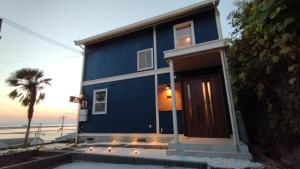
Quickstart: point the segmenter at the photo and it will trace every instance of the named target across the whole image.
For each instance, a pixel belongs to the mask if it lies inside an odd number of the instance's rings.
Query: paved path
[[[71,162],[73,163],[65,164],[55,168],[56,169],[167,169],[188,169],[186,168],[168,167],[164,166],[160,166],[142,165],[136,165],[118,164],[102,163],[84,162]]]

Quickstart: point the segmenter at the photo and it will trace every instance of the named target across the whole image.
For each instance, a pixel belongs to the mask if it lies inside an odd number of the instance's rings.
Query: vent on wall
[[[138,63],[137,67],[138,71],[146,70],[149,69],[153,69],[153,49],[151,48],[149,49],[141,50],[137,52],[137,63]]]

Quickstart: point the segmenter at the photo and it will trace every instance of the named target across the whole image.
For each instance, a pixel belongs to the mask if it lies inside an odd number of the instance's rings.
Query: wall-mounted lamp
[[[167,84],[165,90],[166,88],[167,92],[166,90],[167,98],[171,98],[171,88],[169,84]]]
[[[170,90],[171,89],[169,84],[166,84],[165,90],[166,88],[166,90]]]

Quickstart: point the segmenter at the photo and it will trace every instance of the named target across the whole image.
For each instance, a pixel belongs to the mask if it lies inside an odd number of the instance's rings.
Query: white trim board
[[[169,73],[169,67],[164,67],[166,68],[162,68],[153,70],[137,72],[128,74],[121,75],[115,76],[104,78],[92,80],[84,81],[82,85],[82,86],[86,86],[91,85],[104,83],[116,81],[131,79],[136,78],[149,76],[157,74]]]
[[[155,81],[155,106],[156,122],[156,133],[159,134],[160,132],[159,133],[160,129],[159,118],[158,99],[158,75],[156,74],[154,75]],[[157,70],[157,45],[156,30],[156,26],[153,26],[153,50],[154,54],[153,52],[154,62],[154,69]]]
[[[228,40],[226,39],[219,39],[221,40],[216,40],[200,43],[184,48],[167,50],[168,51],[164,51],[164,59],[171,59],[180,56],[187,55],[198,52],[202,52],[210,50],[223,48],[227,46],[228,46]]]

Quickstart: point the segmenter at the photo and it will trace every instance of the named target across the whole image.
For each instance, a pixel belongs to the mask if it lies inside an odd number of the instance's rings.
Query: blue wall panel
[[[82,89],[84,89],[85,96],[88,102],[88,122],[80,122],[81,132],[90,133],[153,133],[156,131],[155,126],[156,126],[155,107],[155,93],[154,76],[149,76],[147,77],[137,78],[128,80],[120,81],[109,83],[86,86]],[[102,89],[107,87],[108,91],[107,110],[107,114],[101,115],[92,115],[93,97],[93,91],[98,89]],[[150,129],[149,125],[153,126]]]
[[[205,11],[194,14],[172,21],[158,25],[157,25],[156,29],[157,37],[157,58],[158,68],[167,67],[168,65],[164,59],[164,56],[163,51],[174,49],[174,37],[173,26],[187,21],[193,20],[194,24],[195,39],[196,43],[200,43],[218,39],[218,35],[215,17],[213,8],[209,10]]]
[[[90,45],[86,47],[86,55],[84,67],[84,80],[92,80],[96,79],[130,73],[137,72],[137,51],[150,48],[153,48],[153,28],[149,28],[140,31],[128,34],[120,37]]]
[[[160,129],[162,129],[162,133],[165,134],[172,134],[173,132],[173,125],[172,112],[170,111],[162,111],[160,112],[159,113]],[[178,132],[181,134],[185,133],[184,132],[184,122],[183,111],[179,110],[178,112],[177,110],[177,116]]]

